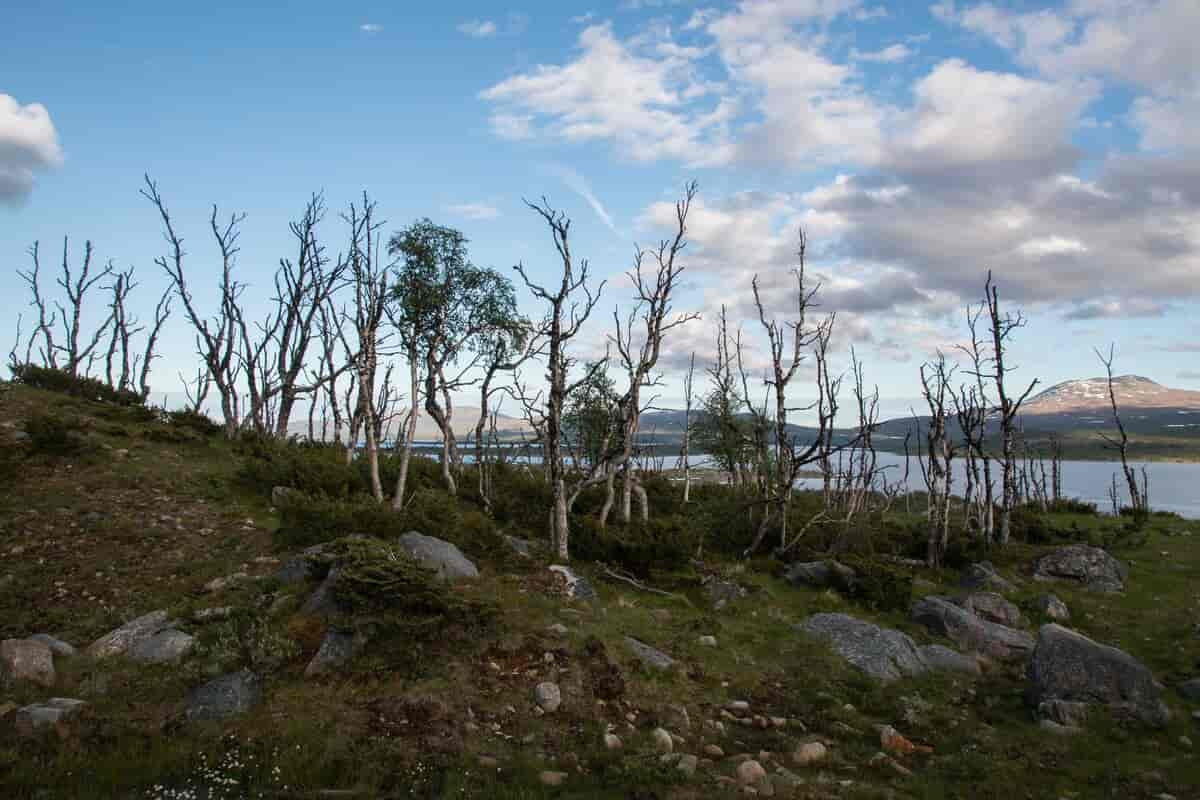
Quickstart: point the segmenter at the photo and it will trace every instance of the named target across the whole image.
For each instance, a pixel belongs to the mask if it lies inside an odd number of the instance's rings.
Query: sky
[[[167,281],[153,261],[164,249],[154,210],[138,192],[145,173],[156,179],[185,240],[187,273],[200,307],[212,308],[218,264],[207,227],[211,207],[246,214],[237,268],[251,309],[265,309],[278,259],[291,255],[287,224],[317,190],[331,207],[321,234],[332,251],[345,239],[336,213],[368,190],[391,231],[426,216],[466,233],[474,262],[506,271],[520,261],[536,279],[549,280],[558,268],[548,230],[522,200],[544,197],[572,217],[573,248],[607,284],[598,310],[575,351],[582,359],[602,352],[615,308],[629,308],[632,253],[670,233],[674,202],[689,179],[701,186],[690,221],[684,285],[674,307],[703,317],[671,333],[664,350],[661,404],[678,405],[680,370],[694,351],[699,365],[711,357],[715,315],[723,304],[745,324],[755,369],[764,362],[748,285],[758,274],[769,313],[790,310],[798,229],[808,235],[808,276],[821,282],[819,313],[838,312],[834,345],[842,365],[853,346],[889,417],[917,404],[919,364],[964,340],[964,306],[979,300],[989,268],[1005,305],[1029,318],[1011,347],[1018,380],[1051,384],[1101,372],[1092,348],[1117,343],[1116,368],[1185,389],[1200,383],[1200,47],[1200,4],[1192,0],[1068,0],[1058,3],[849,0],[745,0],[729,3],[635,0],[612,3],[208,3],[0,1],[0,341],[11,341],[28,295],[16,271],[29,269],[28,246],[40,240],[47,289],[67,235],[76,266],[85,240],[94,242],[97,260],[136,269],[135,314],[148,319]],[[151,382],[156,392],[178,391],[178,373],[194,369],[192,337],[178,312],[168,324]],[[536,302],[519,290],[526,313],[541,314]]]

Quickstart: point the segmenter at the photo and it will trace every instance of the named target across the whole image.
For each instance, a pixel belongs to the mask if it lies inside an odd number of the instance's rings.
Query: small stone
[[[689,777],[693,776],[698,766],[698,757],[692,754],[683,754],[675,765],[677,769]]]
[[[1080,732],[1079,728],[1060,724],[1049,719],[1041,719],[1038,726],[1044,731],[1058,735],[1073,735]]]
[[[136,642],[127,652],[128,657],[138,662],[159,664],[178,663],[195,647],[195,638],[178,630],[166,629],[149,638]]]
[[[1179,737],[1179,743],[1182,747],[1190,749],[1193,745],[1193,743],[1189,736],[1184,735]]]
[[[669,753],[673,752],[674,746],[674,741],[669,732],[660,727],[653,730],[651,734],[655,749],[661,753]]]
[[[1039,597],[1035,602],[1035,606],[1039,610],[1047,617],[1056,622],[1067,622],[1070,618],[1070,613],[1068,608],[1065,603],[1056,596],[1052,594],[1046,594]]]
[[[924,746],[916,745],[901,734],[893,726],[883,726],[880,730],[880,742],[885,751],[898,755],[908,755],[915,752],[931,753],[932,749]]]
[[[551,771],[547,770],[540,773],[540,782],[544,785],[554,787],[560,786],[564,783],[568,776],[567,772],[555,771]]]
[[[215,593],[223,591],[239,583],[249,580],[249,575],[244,572],[239,572],[223,577],[219,577],[212,580],[205,584],[204,591],[208,593]]]
[[[773,728],[780,729],[786,727],[787,723],[787,718],[774,716],[769,718],[770,723]]]
[[[717,639],[711,635],[703,635],[698,638],[699,645],[706,647],[717,647],[718,645]]]
[[[494,757],[486,755],[480,755],[478,758],[478,762],[480,766],[488,769],[493,769],[497,768],[499,764],[498,760]]]
[[[611,751],[620,750],[623,746],[623,742],[618,735],[611,733],[606,733],[603,739],[604,744],[606,749]]]
[[[675,660],[666,654],[632,637],[626,636],[623,641],[626,647],[640,662],[646,666],[662,670],[668,670],[676,664]]]
[[[186,716],[190,720],[217,720],[224,719],[244,713],[255,707],[262,699],[261,680],[253,673],[247,670],[230,674],[219,677],[192,691],[187,700]]]
[[[759,783],[767,774],[765,770],[759,762],[753,759],[748,759],[739,764],[736,770],[736,776],[739,783],[744,786],[753,786]]]
[[[704,746],[703,751],[706,756],[715,759],[721,759],[725,757],[725,752],[721,747],[715,744],[709,744]]]
[[[56,677],[51,649],[43,642],[26,639],[8,639],[0,642],[0,686],[7,687],[17,683],[33,683],[48,687],[54,685]]]
[[[95,658],[104,658],[124,654],[136,643],[150,638],[170,625],[166,611],[158,610],[139,617],[103,636],[87,648],[87,653]]]
[[[793,754],[793,760],[797,765],[804,766],[808,766],[822,761],[827,757],[828,751],[824,744],[817,742],[809,742],[801,745]]]
[[[552,713],[558,710],[562,701],[561,691],[558,685],[552,682],[542,682],[535,687],[534,694],[535,701],[540,708],[548,713]]]
[[[192,615],[192,620],[199,624],[226,620],[232,616],[233,608],[229,606],[198,609]]]
[[[57,726],[68,721],[82,711],[88,705],[82,700],[67,698],[53,698],[45,702],[29,705],[21,708],[17,711],[15,722],[16,731],[19,736],[28,737],[35,735],[40,729],[50,726]]]
[[[734,713],[743,714],[749,711],[750,705],[748,701],[742,700],[736,700],[730,702],[726,705],[726,709]]]
[[[566,635],[568,632],[568,628],[564,625],[560,623],[554,623],[547,628],[547,631],[553,634],[560,636]]]

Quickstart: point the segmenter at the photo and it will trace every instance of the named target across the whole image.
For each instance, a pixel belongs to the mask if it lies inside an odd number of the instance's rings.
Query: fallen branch
[[[679,600],[690,607],[692,605],[688,598],[682,595],[665,591],[648,586],[629,575],[617,571],[605,564],[601,563],[599,565],[603,575],[612,579],[624,582],[639,590],[649,593]]]

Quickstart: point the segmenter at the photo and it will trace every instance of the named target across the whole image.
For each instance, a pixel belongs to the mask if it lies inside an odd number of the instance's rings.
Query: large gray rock
[[[643,664],[654,669],[666,670],[671,668],[676,662],[672,657],[632,637],[626,636],[623,641],[627,649]]]
[[[248,670],[243,670],[237,673],[228,674],[217,678],[193,690],[189,695],[186,702],[186,717],[190,720],[220,720],[235,716],[252,710],[262,699],[261,681],[258,676]]]
[[[565,594],[572,599],[587,600],[594,600],[597,596],[595,590],[587,580],[566,566],[562,565],[551,565],[548,570],[554,573],[563,586]]]
[[[1102,549],[1081,543],[1060,548],[1037,559],[1034,566],[1034,577],[1041,580],[1070,580],[1081,584],[1090,591],[1113,593],[1123,591],[1123,583],[1128,571],[1126,566]]]
[[[165,610],[157,610],[137,618],[103,636],[88,647],[86,653],[95,658],[106,658],[117,655],[123,655],[136,644],[150,638],[171,625]]]
[[[1052,623],[1040,628],[1035,651],[1028,670],[1030,702],[1036,707],[1053,700],[1105,705],[1120,715],[1134,718],[1160,728],[1170,720],[1170,712],[1159,696],[1159,688],[1149,670],[1132,656],[1116,648],[1098,643],[1079,633]]]
[[[287,506],[291,501],[304,499],[304,493],[296,488],[284,486],[273,486],[271,493],[271,501],[273,506],[278,509]]]
[[[319,585],[307,599],[300,609],[302,614],[312,615],[326,619],[341,614],[343,610],[336,597],[334,589],[339,573],[339,566],[333,566]]]
[[[23,737],[31,737],[48,728],[58,728],[80,714],[87,705],[84,701],[70,698],[52,698],[44,702],[27,705],[17,710],[14,723],[17,734]]]
[[[176,664],[193,650],[196,642],[195,638],[181,631],[170,629],[161,631],[148,639],[142,639],[131,646],[126,654],[130,659],[144,663],[165,664]]]
[[[856,572],[851,568],[833,560],[826,561],[798,562],[791,564],[785,573],[785,579],[794,585],[822,588],[848,589],[852,587],[857,577]]]
[[[334,630],[330,630],[325,635],[318,650],[307,666],[305,672],[305,677],[312,677],[330,672],[350,661],[362,650],[366,643],[366,637],[356,634]]]
[[[719,610],[745,597],[747,593],[746,589],[735,581],[712,575],[705,578],[703,582],[704,589],[714,610]]]
[[[952,598],[952,602],[985,620],[1009,627],[1016,627],[1022,625],[1024,621],[1021,613],[1017,606],[998,593],[990,592],[976,592],[964,596]]]
[[[820,613],[810,617],[796,627],[797,631],[825,640],[832,651],[872,677],[887,682],[922,674],[930,668],[914,641],[908,636],[898,631],[881,627],[845,614],[835,613]]]
[[[1025,659],[1033,651],[1035,642],[1030,634],[985,620],[951,602],[946,597],[928,596],[913,604],[910,614],[912,620],[953,641],[961,648],[983,654],[1001,661],[1012,661]]]
[[[478,569],[454,544],[415,532],[408,532],[399,537],[399,546],[424,567],[434,571],[441,580],[474,579],[479,577]]]
[[[54,685],[56,678],[52,651],[45,643],[29,639],[7,639],[0,642],[0,687],[6,688],[19,683],[31,683],[48,687]]]
[[[300,553],[286,560],[270,577],[284,584],[299,583],[316,578],[318,574],[315,570],[315,566],[312,559],[324,553],[325,545],[318,544],[307,548]]]
[[[963,588],[987,590],[1003,593],[1016,591],[1016,587],[1009,581],[1001,576],[990,562],[984,562],[974,563],[964,569],[960,579],[960,584]]]
[[[922,645],[918,648],[920,655],[930,670],[938,671],[957,672],[976,676],[981,674],[981,669],[978,658],[968,654],[961,653],[939,644]]]

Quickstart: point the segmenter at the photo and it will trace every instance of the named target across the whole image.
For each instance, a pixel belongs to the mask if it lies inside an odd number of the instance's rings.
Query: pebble
[[[793,761],[800,766],[808,766],[822,761],[827,757],[828,751],[824,744],[817,742],[809,742],[801,745],[793,754]]]
[[[543,785],[555,787],[562,785],[568,776],[567,773],[559,771],[551,771],[547,770],[540,773],[540,780]]]
[[[703,751],[707,757],[715,759],[720,759],[724,758],[725,754],[724,750],[719,746],[715,744],[709,744],[704,746]]]
[[[561,706],[562,698],[559,686],[555,683],[546,681],[538,684],[535,688],[534,693],[535,701],[540,708],[547,713],[553,713]]]
[[[684,754],[679,759],[675,767],[687,776],[690,777],[695,773],[699,762],[697,756],[690,754]]]
[[[745,786],[755,785],[761,781],[767,774],[765,770],[759,762],[752,759],[749,759],[738,765],[736,772],[738,782]]]
[[[619,736],[608,732],[603,739],[606,749],[613,751],[623,748],[623,743]]]
[[[718,645],[717,639],[711,635],[703,635],[698,638],[698,642],[701,646],[710,647],[717,647]]]
[[[661,753],[671,753],[674,749],[674,741],[670,733],[661,727],[656,729],[651,733],[654,744],[656,750]]]

